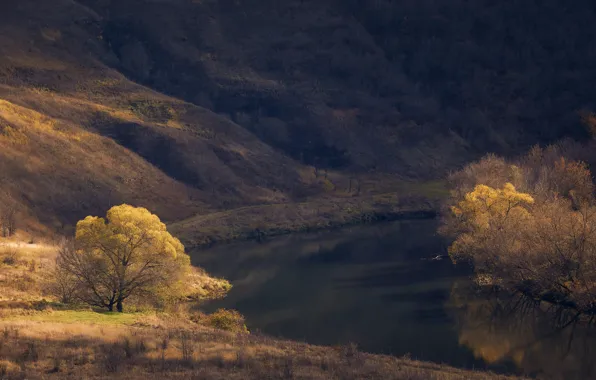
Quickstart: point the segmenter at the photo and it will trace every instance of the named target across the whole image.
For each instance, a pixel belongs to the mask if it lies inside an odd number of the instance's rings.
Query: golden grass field
[[[0,321],[0,372],[4,379],[47,379],[99,379],[106,378],[129,379],[385,379],[440,379],[444,380],[467,379],[506,379],[510,378],[487,373],[459,370],[442,365],[420,362],[411,359],[361,353],[354,344],[338,347],[323,347],[275,339],[260,335],[233,333],[195,325],[181,321],[180,317],[161,315],[122,316],[84,313],[85,318],[79,318],[76,311],[65,313],[43,311],[20,317],[18,321],[9,319]]]

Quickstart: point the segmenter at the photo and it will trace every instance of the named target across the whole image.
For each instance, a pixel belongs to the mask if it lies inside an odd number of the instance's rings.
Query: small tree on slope
[[[70,247],[66,246],[62,249],[57,260],[57,271],[66,272],[78,286],[77,298],[91,305],[122,312],[124,302],[131,297],[149,297],[166,295],[171,298],[189,297],[201,286],[191,283],[197,276],[190,263],[190,257],[185,253],[183,244],[168,232],[165,225],[157,216],[150,213],[147,209],[122,205],[113,207],[108,211],[106,219],[90,216],[78,222],[76,227],[75,244]],[[223,280],[218,280],[218,292],[225,293],[229,288],[229,284]],[[214,280],[206,275],[202,278]]]

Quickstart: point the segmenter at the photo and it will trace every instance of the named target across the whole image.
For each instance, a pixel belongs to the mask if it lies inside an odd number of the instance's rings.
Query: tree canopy
[[[473,191],[466,194],[465,199],[456,206],[452,206],[452,212],[459,217],[464,218],[476,228],[488,228],[493,223],[504,223],[507,218],[512,217],[517,217],[522,218],[528,215],[527,210],[522,206],[525,204],[531,204],[535,201],[529,194],[517,192],[514,186],[510,183],[506,183],[502,189],[494,189],[485,185],[477,185]]]
[[[158,298],[203,297],[213,297],[223,295],[231,286],[224,280],[214,280],[204,273],[191,267],[190,258],[185,252],[182,243],[168,232],[165,224],[155,215],[144,208],[121,205],[109,209],[106,218],[89,216],[77,223],[74,244],[64,247],[59,255],[57,269],[63,275],[56,278],[66,278],[76,285],[76,298],[95,306],[123,311],[123,302],[132,297]]]
[[[596,202],[591,174],[584,163],[565,159],[537,148],[513,164],[492,156],[471,165],[451,177],[453,188],[449,215],[445,215],[443,231],[455,239],[448,252],[454,261],[468,261],[473,264],[478,284],[496,286],[526,293],[533,297],[566,305],[584,312],[596,312]],[[516,181],[520,190],[515,187],[510,181]],[[491,187],[480,181],[491,182]]]

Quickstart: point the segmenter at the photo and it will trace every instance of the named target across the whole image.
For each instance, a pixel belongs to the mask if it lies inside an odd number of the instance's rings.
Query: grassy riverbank
[[[272,204],[253,206],[196,216],[188,219],[170,224],[168,228],[174,235],[179,236],[188,247],[204,246],[219,242],[254,239],[298,232],[305,232],[373,222],[413,218],[431,218],[436,216],[440,199],[447,194],[443,182],[419,184],[404,184],[400,191],[347,197],[330,196],[297,203]]]
[[[189,378],[206,379],[425,379],[507,379],[508,377],[490,373],[461,370],[442,365],[395,357],[362,353],[353,345],[337,347],[323,347],[251,334],[239,334],[203,327],[168,314],[138,315],[130,314],[125,318],[109,314],[85,312],[24,311],[17,320],[10,318],[1,321],[2,341],[0,348],[0,371],[5,379],[104,379],[185,379]],[[84,322],[76,317],[78,313],[85,313]],[[58,312],[61,317],[60,323],[55,317]],[[90,319],[95,313],[97,321]]]

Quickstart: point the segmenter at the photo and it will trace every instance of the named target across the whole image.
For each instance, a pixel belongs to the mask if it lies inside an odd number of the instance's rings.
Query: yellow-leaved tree
[[[124,301],[132,297],[181,299],[190,297],[199,298],[210,298],[223,296],[230,288],[228,281],[212,278],[200,269],[193,268],[181,242],[167,231],[166,226],[159,218],[146,209],[127,205],[120,205],[109,209],[106,218],[89,216],[77,223],[74,244],[65,246],[61,251],[57,260],[57,271],[61,280],[68,279],[72,293],[68,297],[77,299],[91,305],[122,312]]]
[[[452,189],[450,202],[450,212],[444,216],[441,232],[455,239],[448,251],[453,261],[467,261],[474,266],[477,284],[494,286],[516,292],[521,292],[535,299],[551,302],[583,312],[596,313],[596,200],[592,175],[587,165],[579,161],[567,160],[560,154],[562,148],[552,147],[545,149],[535,148],[514,166],[502,159],[488,157],[451,176]],[[511,182],[515,182],[522,191],[518,191]]]
[[[516,218],[524,218],[530,215],[524,206],[534,203],[533,197],[529,194],[518,192],[511,183],[506,183],[502,189],[497,189],[484,185],[477,185],[472,192],[466,194],[464,200],[460,201],[457,205],[452,207],[452,213],[471,228],[476,229],[485,229],[495,225],[500,226],[509,219]]]
[[[476,269],[482,271],[495,271],[495,262],[504,257],[504,251],[513,252],[521,248],[519,241],[519,233],[531,217],[527,207],[535,202],[529,194],[518,192],[511,183],[506,183],[502,189],[497,189],[484,185],[476,185],[474,190],[466,194],[463,200],[451,208],[457,226],[459,230],[456,239],[449,249],[450,256],[455,260],[462,259],[472,259],[476,265]]]

